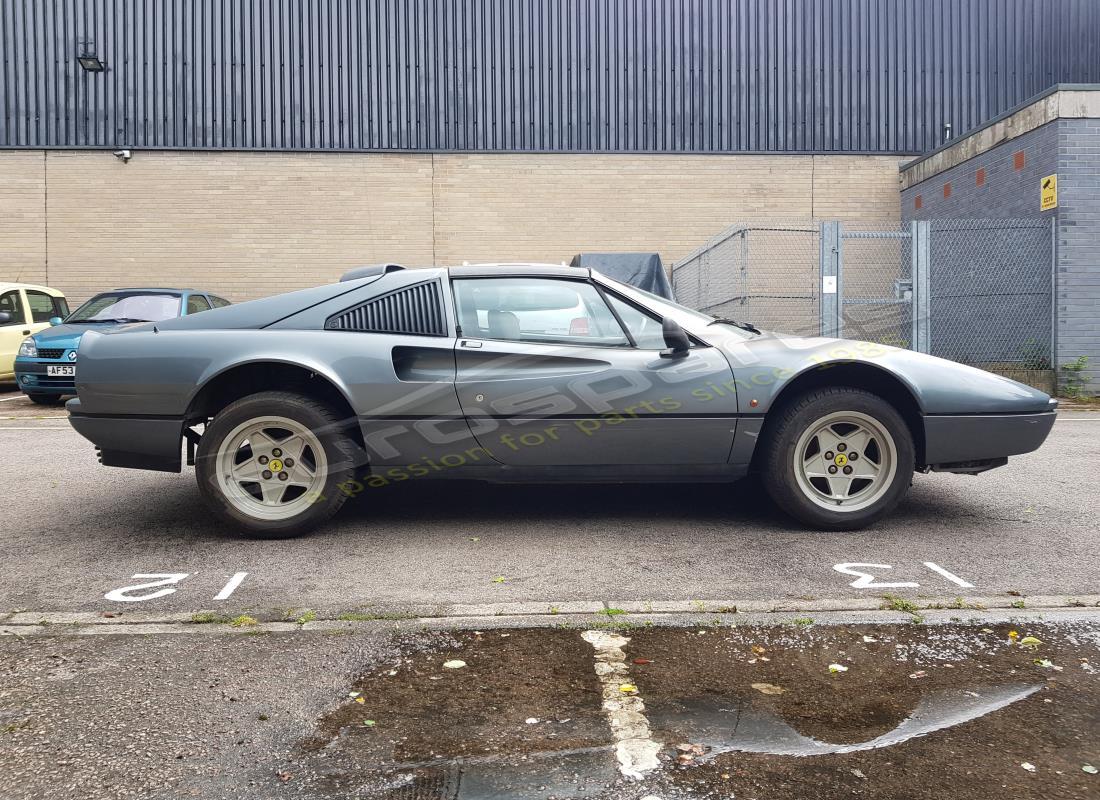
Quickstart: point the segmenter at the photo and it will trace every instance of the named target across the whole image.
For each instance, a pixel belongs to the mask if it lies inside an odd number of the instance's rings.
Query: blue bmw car
[[[66,318],[51,318],[51,327],[27,337],[20,346],[15,362],[15,376],[20,388],[33,402],[44,405],[57,404],[63,396],[76,394],[75,377],[77,350],[82,334],[91,329],[102,331],[132,324],[161,321],[230,305],[228,300],[209,293],[192,289],[148,288],[125,288],[95,295]]]

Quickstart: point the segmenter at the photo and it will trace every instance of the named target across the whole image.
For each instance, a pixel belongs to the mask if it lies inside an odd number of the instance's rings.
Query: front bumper
[[[1056,411],[1019,414],[939,415],[925,417],[925,466],[946,471],[975,472],[974,465],[984,462],[998,462],[990,466],[999,466],[1007,457],[1034,451],[1045,441],[1056,419]]]
[[[82,414],[80,399],[72,399],[66,404],[70,423],[77,432],[96,446],[102,465],[180,473],[183,426],[182,418],[162,417],[111,417]]]
[[[47,376],[48,366],[68,366],[75,367],[75,362],[66,359],[38,360],[20,357],[15,360],[14,367],[16,381],[20,389],[26,394],[76,394],[75,376]]]

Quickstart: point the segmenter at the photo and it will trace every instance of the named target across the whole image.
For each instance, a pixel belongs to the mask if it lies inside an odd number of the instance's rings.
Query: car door
[[[31,289],[24,290],[28,312],[30,316],[30,327],[33,334],[50,327],[50,319],[57,317],[64,318],[69,314],[64,298],[55,297],[45,292]]]
[[[456,346],[456,388],[460,403],[479,444],[503,464],[521,466],[726,464],[735,431],[736,397],[731,388],[719,395],[697,390],[709,385],[733,387],[733,375],[725,358],[712,347],[693,347],[685,358],[662,358],[663,342],[638,341],[626,331],[602,291],[589,281],[561,277],[454,277],[452,284],[460,330]]]
[[[0,379],[11,380],[14,375],[14,361],[21,343],[31,332],[30,322],[21,290],[13,289],[0,293],[0,312],[11,313],[11,319],[8,323],[0,324]]]

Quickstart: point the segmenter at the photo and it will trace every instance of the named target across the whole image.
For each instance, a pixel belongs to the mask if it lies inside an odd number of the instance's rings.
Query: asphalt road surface
[[[34,408],[0,393],[0,476],[5,512],[0,520],[1,611],[149,611],[312,609],[322,616],[355,610],[412,607],[420,612],[456,613],[462,604],[600,602],[618,606],[631,602],[812,600],[878,597],[887,592],[907,597],[1073,596],[1095,594],[1100,586],[1100,566],[1095,557],[1100,501],[1100,413],[1063,412],[1044,448],[981,476],[917,475],[909,497],[890,518],[864,532],[823,533],[804,530],[777,512],[756,485],[523,486],[449,482],[414,482],[367,492],[348,504],[328,527],[304,539],[270,542],[244,540],[215,524],[200,503],[191,469],[178,476],[100,467],[90,444],[73,432],[59,411]],[[126,587],[160,581],[160,586],[122,591]]]

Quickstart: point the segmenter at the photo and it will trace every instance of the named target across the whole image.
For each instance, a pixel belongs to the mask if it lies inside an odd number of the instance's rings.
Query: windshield
[[[652,310],[663,316],[668,316],[689,330],[698,330],[716,323],[722,324],[726,329],[737,332],[749,339],[754,334],[732,324],[722,323],[713,316],[694,310],[652,293],[610,278],[600,273],[598,279],[610,287],[633,299],[641,301]]]
[[[160,321],[177,317],[180,311],[181,298],[176,295],[157,293],[125,292],[110,292],[95,296],[80,307],[64,321],[71,323],[122,322],[141,322]]]

